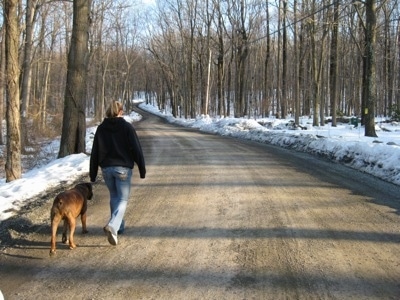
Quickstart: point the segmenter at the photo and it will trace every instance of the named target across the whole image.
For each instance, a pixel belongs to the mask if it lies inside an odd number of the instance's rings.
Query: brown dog
[[[73,238],[76,226],[76,218],[81,214],[82,229],[82,233],[87,233],[86,221],[87,201],[88,199],[92,199],[93,196],[91,183],[80,183],[71,189],[58,194],[54,200],[51,210],[51,243],[50,256],[56,253],[56,237],[58,226],[61,220],[64,220],[64,227],[62,237],[62,242],[66,244],[67,238],[67,231],[69,227],[69,248],[72,249],[76,248]]]

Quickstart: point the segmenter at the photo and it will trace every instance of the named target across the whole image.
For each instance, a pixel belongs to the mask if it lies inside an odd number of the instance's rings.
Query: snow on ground
[[[400,124],[379,122],[376,127],[378,138],[364,137],[364,128],[354,127],[348,123],[332,127],[330,123],[322,127],[311,127],[312,120],[305,118],[301,118],[301,124],[304,129],[292,130],[291,119],[281,120],[270,118],[266,119],[224,118],[212,118],[208,116],[201,116],[195,119],[189,119],[174,118],[169,114],[161,112],[152,105],[139,104],[141,108],[154,114],[164,117],[171,123],[194,128],[211,133],[273,144],[283,147],[327,157],[333,160],[395,184],[400,186]],[[48,149],[43,149],[47,154],[47,164],[33,169],[23,174],[21,179],[6,183],[4,179],[0,179],[0,222],[16,214],[20,208],[26,205],[37,197],[45,195],[47,191],[55,189],[62,184],[72,184],[89,173],[89,156],[83,153],[71,155],[60,159],[56,159],[59,146],[59,140],[49,142]],[[86,129],[86,151],[90,154],[94,135],[97,126]],[[133,113],[124,118],[132,122],[141,119],[139,115]]]

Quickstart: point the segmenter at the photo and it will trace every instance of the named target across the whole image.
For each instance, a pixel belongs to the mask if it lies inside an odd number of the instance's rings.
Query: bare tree
[[[49,121],[47,109],[49,101],[52,82],[57,80],[51,76],[53,68],[55,68],[54,57],[58,57],[56,49],[55,50],[57,38],[60,32],[60,28],[63,23],[62,20],[54,19],[51,30],[49,30],[49,37],[46,36],[46,23],[51,16],[51,11],[48,6],[43,6],[40,12],[41,17],[40,21],[41,23],[39,37],[38,48],[36,52],[39,58],[36,64],[37,71],[40,72],[40,76],[36,75],[37,78],[41,78],[41,80],[37,80],[36,85],[36,89],[34,93],[39,99],[38,109],[39,119],[39,127],[41,132],[45,132]],[[54,102],[50,104],[54,106]]]
[[[228,10],[228,17],[230,21],[232,29],[232,35],[231,39],[232,45],[232,49],[235,49],[234,55],[235,61],[235,103],[235,112],[234,110],[235,117],[244,117],[248,111],[245,92],[246,72],[246,64],[249,53],[249,32],[252,25],[251,19],[247,17],[250,6],[248,6],[245,0],[241,0],[237,2],[235,1],[230,1],[230,6]]]
[[[263,90],[262,109],[261,107],[262,115],[265,116],[269,116],[270,101],[269,100],[269,83],[270,79],[269,72],[270,72],[269,68],[271,57],[271,43],[270,26],[270,22],[269,11],[270,9],[268,0],[266,0],[265,3],[266,25],[266,41],[265,52],[264,67]]]
[[[365,122],[365,136],[377,137],[375,129],[375,116],[376,94],[376,65],[375,53],[376,41],[376,4],[375,0],[365,0],[366,13],[365,36],[365,59],[364,94],[364,103],[366,104],[364,108]]]
[[[20,105],[19,82],[19,77],[20,73],[19,68],[19,57],[18,53],[19,47],[19,36],[18,13],[18,0],[4,0],[4,16],[6,32],[5,42],[6,60],[6,98],[7,142],[7,157],[5,166],[6,178],[6,182],[12,181],[21,177],[21,147],[20,124]]]
[[[338,70],[338,38],[339,16],[339,0],[334,0],[334,7],[332,28],[331,39],[330,65],[330,104],[332,120],[332,126],[336,127],[337,123],[336,118],[337,118],[338,88],[337,84]]]
[[[320,74],[318,66],[318,57],[316,40],[317,28],[316,30],[317,24],[316,19],[315,14],[316,16],[316,0],[312,0],[312,5],[311,3],[312,9],[311,14],[312,14],[309,26],[311,50],[311,59],[312,81],[313,107],[313,126],[318,126],[319,124],[320,108],[321,104],[320,97],[320,85],[319,76]]]
[[[383,84],[380,84],[381,88],[381,92],[384,96],[383,98],[383,102],[378,108],[378,114],[386,116],[392,116],[392,110],[394,94],[395,86],[394,88],[394,83],[396,76],[394,72],[395,67],[395,54],[396,50],[392,47],[396,42],[395,36],[394,32],[396,27],[391,25],[391,19],[397,17],[393,14],[397,7],[395,5],[391,5],[388,0],[382,3],[382,9],[384,16],[384,57],[383,66],[381,67],[382,77]]]
[[[396,24],[397,30],[397,42],[397,49],[400,49],[400,17],[397,21],[397,26]],[[396,91],[395,96],[396,99],[395,104],[398,110],[399,108],[400,110],[400,90],[399,87]],[[397,65],[400,66],[400,51],[398,51],[397,56]],[[400,81],[400,73],[398,70],[397,75],[397,85],[399,85]]]
[[[67,79],[65,91],[62,133],[60,147],[58,157],[64,157],[71,154],[85,152],[86,116],[85,112],[86,104],[86,88],[88,56],[88,39],[90,20],[89,18],[90,14],[91,0],[73,0],[73,27],[69,54],[68,57],[68,64]]]
[[[21,88],[21,130],[21,135],[22,151],[25,151],[25,146],[29,144],[28,137],[28,111],[30,99],[31,86],[32,78],[32,65],[33,31],[33,27],[36,17],[35,17],[39,1],[40,0],[26,0],[26,6],[25,29],[25,41],[23,49],[22,77]]]
[[[5,81],[5,71],[6,67],[5,58],[5,29],[3,25],[0,32],[1,36],[0,53],[0,145],[4,145],[3,130],[4,106],[5,100],[5,96],[4,98],[5,92],[4,93]]]
[[[321,92],[323,81],[322,83],[323,66],[324,66],[323,62],[325,55],[325,46],[324,42],[327,35],[326,25],[322,27],[325,29],[322,32],[317,29],[317,17],[319,16],[317,12],[317,0],[312,0],[311,7],[311,22],[310,26],[311,60],[312,79],[313,103],[313,126],[324,125],[324,109],[323,100]],[[327,23],[324,19],[323,25]]]
[[[104,116],[107,84],[107,77],[109,74],[109,63],[111,52],[108,46],[111,42],[110,37],[114,35],[111,28],[113,25],[113,21],[110,25],[107,21],[107,18],[110,18],[109,14],[113,11],[113,0],[99,0],[92,11],[92,18],[93,26],[91,26],[91,31],[89,43],[90,43],[90,53],[92,65],[91,72],[93,91],[92,95],[93,97],[93,103],[89,107],[93,108],[94,112],[95,121],[101,121]]]
[[[220,1],[213,0],[213,3],[216,7],[216,12],[217,24],[216,28],[217,32],[217,57],[217,102],[218,100],[217,109],[217,114],[221,116],[226,116],[226,112],[225,97],[224,98],[225,91],[224,87],[225,75],[224,64],[225,66],[225,54],[224,33],[225,29],[223,23],[223,17],[221,8]]]
[[[286,118],[288,110],[287,87],[288,82],[287,73],[288,57],[288,53],[287,28],[286,24],[287,20],[287,2],[286,0],[282,0],[282,56],[282,92],[282,98],[280,102],[281,104],[281,118]]]
[[[294,67],[293,65],[294,71],[294,104],[295,124],[299,125],[300,121],[300,95],[299,91],[300,85],[300,68],[299,63],[300,65],[299,52],[298,34],[297,13],[298,15],[297,8],[297,0],[294,0],[293,5],[293,13],[294,17],[293,24],[294,29],[293,30],[293,37],[294,59]]]

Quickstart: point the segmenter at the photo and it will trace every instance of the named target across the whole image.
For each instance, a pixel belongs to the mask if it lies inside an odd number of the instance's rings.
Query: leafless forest
[[[18,178],[19,153],[24,153],[29,145],[47,135],[61,135],[60,157],[84,150],[85,117],[93,117],[97,122],[103,118],[105,105],[112,99],[122,100],[128,111],[134,99],[140,97],[172,112],[175,116],[194,117],[204,113],[213,116],[259,117],[273,115],[281,119],[291,115],[298,121],[299,116],[306,115],[311,117],[315,126],[323,126],[328,119],[334,127],[338,118],[344,115],[358,116],[365,127],[365,136],[375,136],[374,119],[377,115],[398,118],[400,103],[400,13],[398,0],[379,1],[329,0],[158,0],[146,4],[136,0],[3,0],[0,57],[0,109],[0,144],[7,144],[7,149],[0,150],[1,160],[6,160],[5,166],[8,181]]]

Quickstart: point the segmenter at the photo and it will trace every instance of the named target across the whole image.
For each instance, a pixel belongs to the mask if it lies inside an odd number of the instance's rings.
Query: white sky
[[[256,120],[228,118],[215,119],[205,116],[193,120],[175,119],[170,115],[162,113],[152,106],[141,104],[140,107],[148,111],[165,118],[170,122],[189,127],[196,128],[202,131],[279,145],[283,147],[292,147],[299,151],[328,154],[338,161],[346,157],[353,157],[351,167],[384,179],[400,186],[400,124],[377,124],[377,130],[378,138],[364,137],[364,128],[356,128],[347,124],[334,127],[327,125],[323,127],[312,127],[310,119],[305,118],[300,121],[308,130],[288,130],[286,126],[289,120],[263,119],[262,122],[270,124],[271,130],[261,125]],[[60,159],[56,159],[59,146],[59,140],[54,140],[46,146],[50,149],[42,149],[49,154],[47,164],[24,173],[21,179],[6,183],[4,179],[0,179],[0,222],[16,214],[22,206],[26,205],[36,197],[44,195],[49,191],[64,184],[72,184],[81,177],[87,175],[89,170],[89,156],[82,154],[76,154]],[[91,153],[92,141],[96,127],[87,128],[86,141],[86,151]],[[130,116],[124,117],[129,121],[135,121],[140,120],[140,116],[133,112]]]

